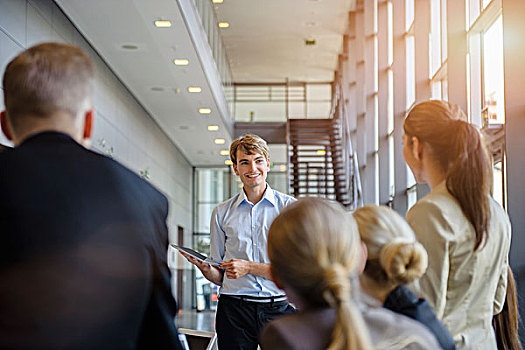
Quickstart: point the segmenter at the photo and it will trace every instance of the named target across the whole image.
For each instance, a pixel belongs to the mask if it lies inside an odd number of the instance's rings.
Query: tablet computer
[[[174,244],[170,244],[172,247],[191,256],[200,261],[203,262],[207,263],[211,265],[219,267],[221,263],[208,258],[208,257],[190,248],[181,246]]]

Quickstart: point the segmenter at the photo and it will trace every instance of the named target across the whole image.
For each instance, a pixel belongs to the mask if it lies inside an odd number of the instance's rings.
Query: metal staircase
[[[356,159],[352,146],[341,89],[337,86],[334,93],[330,118],[324,119],[288,119],[287,129],[289,152],[290,192],[297,198],[308,196],[316,196],[336,200],[346,207],[352,209],[362,204],[359,176]]]

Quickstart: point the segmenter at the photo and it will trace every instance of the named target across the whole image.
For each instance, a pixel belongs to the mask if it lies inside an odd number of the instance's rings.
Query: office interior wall
[[[177,226],[184,228],[185,240],[191,243],[192,227],[192,167],[177,148],[168,138],[152,118],[114,74],[57,6],[50,0],[0,0],[0,70],[2,74],[8,62],[24,49],[38,43],[50,41],[74,44],[86,50],[94,62],[96,71],[94,104],[96,111],[92,148],[98,151],[109,155],[137,173],[141,173],[168,197],[170,204],[170,214],[168,220],[170,231],[170,241],[177,242]],[[184,268],[190,273],[189,266],[183,265],[181,260],[170,254],[172,268]],[[0,85],[0,108],[4,109],[3,96],[3,89]],[[4,135],[0,132],[0,143],[9,144]],[[182,304],[184,308],[190,301],[183,300]],[[174,280],[173,291],[177,288]],[[191,291],[191,286],[184,286]]]

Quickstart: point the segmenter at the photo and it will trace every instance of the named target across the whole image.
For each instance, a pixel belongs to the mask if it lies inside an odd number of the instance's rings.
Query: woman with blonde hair
[[[300,200],[284,209],[271,225],[268,240],[268,249],[273,279],[277,285],[284,289],[290,301],[298,307],[299,311],[270,322],[263,332],[261,343],[262,349],[299,349],[303,350],[338,349],[435,349],[440,347],[435,338],[427,329],[416,322],[382,308],[371,308],[354,300],[358,291],[351,282],[351,277],[362,259],[356,222],[350,215],[346,215],[340,207],[318,198],[307,198]]]
[[[503,208],[491,197],[492,177],[491,161],[478,131],[468,120],[459,107],[444,101],[426,101],[418,104],[410,110],[404,124],[404,146],[403,153],[406,161],[418,182],[430,184],[431,192],[412,207],[407,214],[407,220],[413,229],[418,240],[427,249],[429,264],[427,271],[420,279],[420,292],[435,309],[437,315],[451,332],[458,349],[495,349],[497,345],[491,323],[493,315],[501,311],[505,298],[507,278],[508,255],[510,244],[510,222]]]
[[[366,247],[367,257],[364,270],[360,277],[361,287],[363,291],[377,300],[383,307],[416,320],[423,324],[435,335],[443,349],[455,349],[454,342],[449,332],[437,318],[435,313],[426,300],[418,298],[407,286],[421,277],[427,268],[427,253],[424,247],[416,241],[413,231],[404,219],[393,210],[387,207],[370,205],[358,209],[352,214],[358,225],[361,240]]]

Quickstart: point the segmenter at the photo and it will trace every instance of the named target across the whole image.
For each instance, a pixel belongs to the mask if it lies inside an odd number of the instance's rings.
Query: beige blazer
[[[444,181],[412,207],[407,214],[407,220],[415,232],[417,239],[427,248],[429,259],[429,266],[425,274],[420,280],[416,291],[429,301],[442,321],[451,333],[458,349],[497,349],[494,332],[491,323],[493,315],[500,312],[505,300],[508,258],[511,234],[510,222],[506,213],[499,204],[490,197],[491,218],[487,240],[484,246],[474,253],[475,235],[473,227],[464,215],[457,201],[448,191]]]

